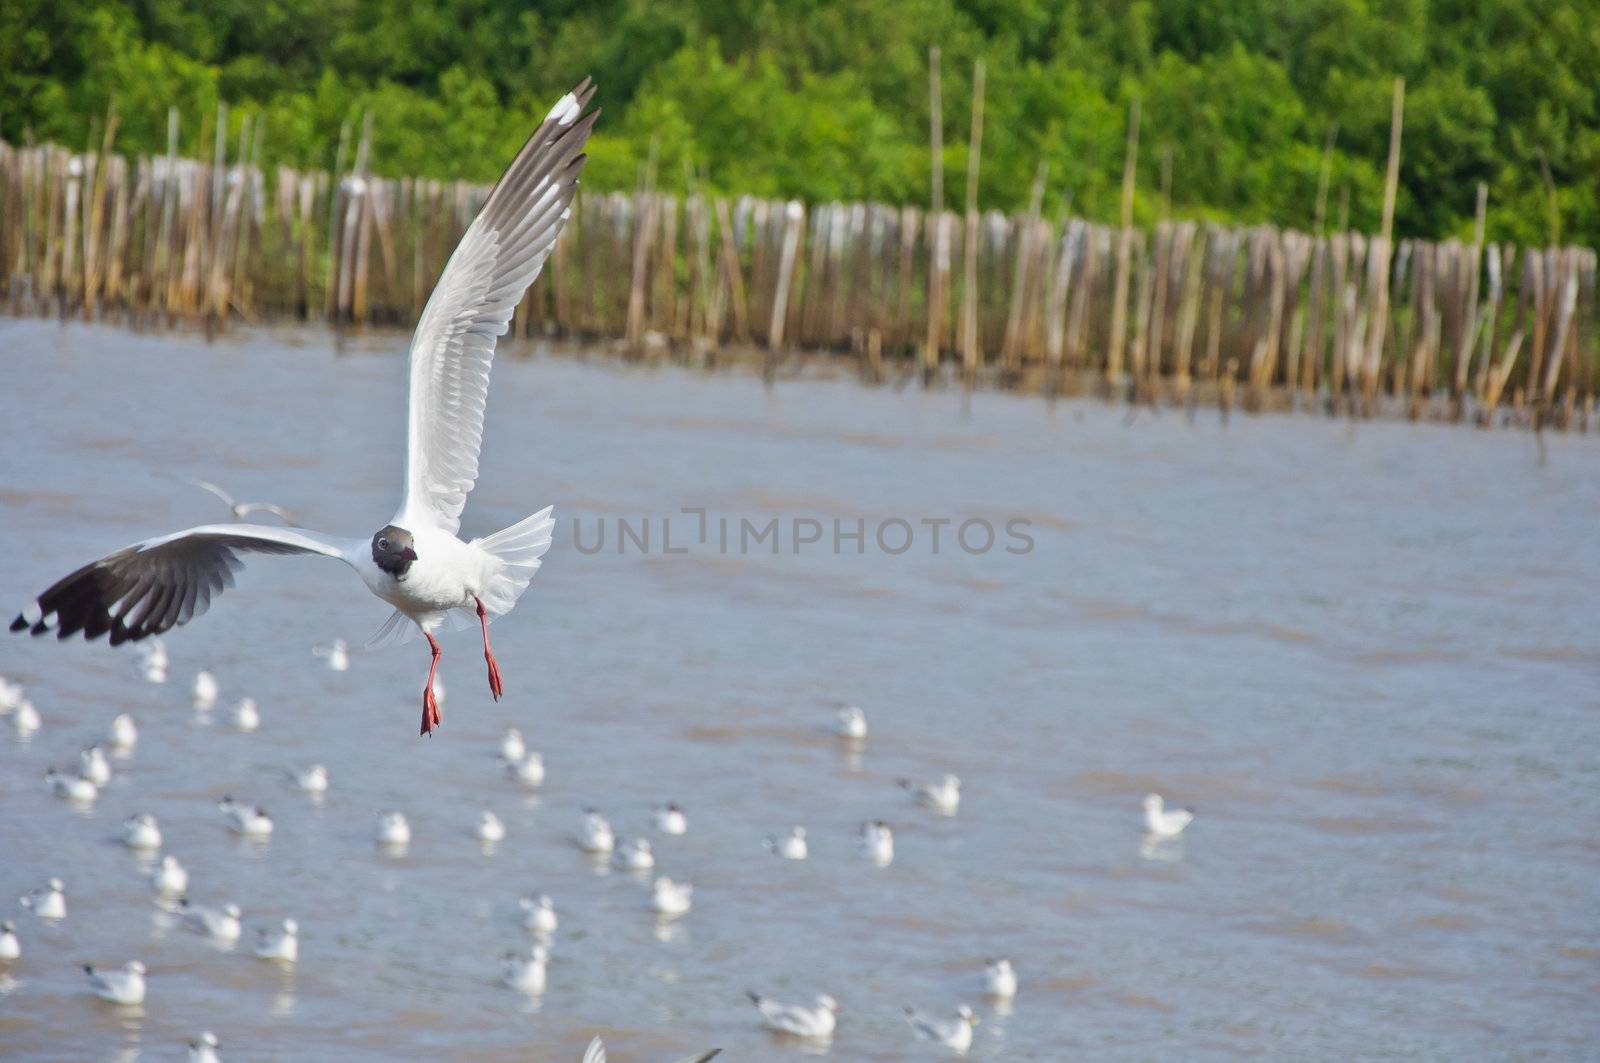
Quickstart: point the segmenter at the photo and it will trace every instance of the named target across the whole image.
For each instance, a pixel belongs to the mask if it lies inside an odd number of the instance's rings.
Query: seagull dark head
[[[413,536],[409,531],[390,524],[374,534],[372,541],[372,559],[379,569],[397,578],[404,576],[413,562],[419,558],[413,547]]]

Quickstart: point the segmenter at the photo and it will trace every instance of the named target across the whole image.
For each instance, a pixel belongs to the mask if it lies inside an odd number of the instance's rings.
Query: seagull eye
[[[388,549],[389,545],[389,541],[385,538],[380,538],[378,543],[379,549]]]

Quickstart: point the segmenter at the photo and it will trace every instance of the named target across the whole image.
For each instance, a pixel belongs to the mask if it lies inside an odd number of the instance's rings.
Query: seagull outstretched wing
[[[134,544],[80,568],[52,585],[11,622],[10,631],[41,635],[54,629],[61,640],[81,632],[89,641],[109,632],[112,645],[158,635],[205,612],[213,596],[233,584],[234,573],[244,566],[239,554],[317,554],[346,560],[365,545],[297,529],[242,524],[206,525]]]
[[[594,91],[588,79],[560,100],[523,147],[496,186],[450,258],[422,314],[410,348],[408,443],[404,497],[394,523],[410,529],[424,523],[455,534],[465,501],[476,480],[490,370],[497,338],[506,332],[515,307],[539,273],[567,217],[586,156],[581,152],[599,112],[581,113]]]

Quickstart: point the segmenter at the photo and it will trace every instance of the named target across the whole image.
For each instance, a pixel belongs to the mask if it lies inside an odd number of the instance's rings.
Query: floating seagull
[[[238,905],[229,903],[217,909],[192,904],[186,898],[179,900],[179,906],[189,927],[222,942],[233,942],[238,940],[242,932],[241,911]]]
[[[40,918],[57,920],[65,918],[67,913],[63,881],[58,878],[51,878],[44,887],[35,890],[20,899],[20,904]]]
[[[604,816],[591,808],[584,808],[584,816],[578,838],[578,846],[586,852],[597,853],[609,853],[615,848],[615,838],[611,826]]]
[[[196,675],[192,685],[192,705],[196,710],[207,711],[214,706],[218,696],[219,690],[215,677],[208,671],[203,670]],[[228,577],[217,577],[224,583],[231,582],[232,567],[228,567]],[[128,559],[134,561],[136,553]],[[106,564],[106,562],[100,562],[96,564]],[[205,592],[208,598],[210,592]],[[198,601],[195,608],[199,608]],[[130,575],[129,579],[136,578]],[[202,593],[198,589],[196,593]]]
[[[0,922],[0,962],[14,961],[20,958],[21,954],[20,944],[15,932],[15,926],[10,920]]]
[[[393,848],[401,848],[407,846],[411,839],[411,830],[404,814],[397,811],[380,813],[376,834],[376,841],[383,846]]]
[[[601,1038],[595,1037],[589,1044],[580,1063],[607,1063],[607,1054]],[[678,1060],[677,1063],[707,1063],[721,1053],[721,1048]]]
[[[660,832],[667,835],[680,836],[687,832],[687,822],[685,812],[674,802],[670,802],[655,809],[654,814],[656,829]]]
[[[892,863],[894,856],[894,842],[892,830],[886,822],[880,821],[863,822],[857,843],[863,854],[879,866],[884,867]]]
[[[553,934],[559,925],[552,899],[544,894],[537,897],[522,897],[519,903],[524,912],[523,924],[526,929],[542,935]]]
[[[954,815],[959,808],[960,798],[960,783],[958,777],[952,774],[947,774],[937,782],[919,785],[903,779],[898,781],[900,786],[912,793],[918,804],[932,809],[944,815]]]
[[[298,529],[248,524],[207,525],[139,542],[81,568],[44,590],[13,622],[10,630],[96,638],[109,632],[113,645],[162,633],[203,612],[240,566],[240,553],[313,554],[339,559],[354,568],[370,591],[396,609],[375,638],[399,636],[410,622],[423,633],[433,654],[424,688],[421,733],[430,734],[441,716],[432,686],[442,651],[433,634],[449,619],[481,626],[490,690],[497,700],[502,694],[501,674],[489,645],[488,622],[510,612],[532,578],[552,539],[549,507],[489,537],[465,541],[457,536],[462,509],[477,478],[489,374],[496,338],[506,332],[515,308],[542,268],[567,218],[586,156],[581,153],[599,112],[581,113],[595,91],[587,79],[557,103],[516,156],[455,249],[424,309],[411,345],[408,432],[403,499],[395,515],[367,539],[343,538]]]
[[[342,672],[349,669],[349,656],[347,644],[343,639],[336,639],[329,648],[316,647],[313,654],[327,658],[327,668],[332,671]]]
[[[855,706],[848,706],[839,711],[834,731],[836,736],[844,739],[857,740],[866,738],[868,734],[867,720],[863,710]]]
[[[236,705],[233,715],[233,725],[239,731],[248,733],[256,731],[260,725],[261,719],[256,701],[250,697],[245,697]]]
[[[501,741],[498,752],[501,759],[509,763],[515,763],[523,760],[527,751],[522,734],[518,728],[512,727],[507,729]]]
[[[112,772],[110,764],[100,746],[90,746],[80,751],[80,764],[79,775],[98,787],[104,787],[110,780]]]
[[[818,994],[814,1006],[784,1004],[748,990],[747,995],[764,1017],[767,1026],[774,1031],[804,1038],[830,1038],[835,1031],[837,1014],[840,1008],[835,999],[826,994]]]
[[[956,1017],[948,1019],[937,1018],[909,1008],[905,1009],[907,1021],[919,1036],[939,1043],[960,1053],[964,1053],[970,1048],[972,1041],[972,1029],[980,1021],[969,1006],[963,1004],[958,1007]]]
[[[781,838],[774,836],[767,836],[766,845],[769,851],[785,859],[794,860],[805,860],[808,855],[808,846],[806,840],[806,833],[803,827],[795,826],[788,835]]]
[[[654,880],[651,907],[657,913],[666,916],[677,916],[688,912],[692,906],[693,887],[686,883],[678,883],[667,877],[663,876]]]
[[[1171,838],[1179,836],[1193,820],[1195,814],[1192,808],[1165,810],[1163,799],[1159,794],[1150,793],[1143,800],[1143,806],[1146,829],[1150,834],[1160,838]]]
[[[124,841],[127,847],[137,850],[151,850],[160,849],[162,842],[162,836],[155,816],[148,813],[141,813],[131,817],[124,822]]]
[[[25,699],[25,692],[23,686],[0,676],[0,715],[7,715],[14,711]]]
[[[526,785],[536,787],[542,785],[545,779],[545,769],[541,754],[536,751],[529,751],[519,760],[507,762],[506,769],[508,776]]]
[[[272,834],[274,827],[273,822],[265,809],[259,806],[250,806],[239,803],[230,796],[225,796],[218,804],[219,809],[223,812],[228,828],[243,837],[264,838]]]
[[[532,995],[542,994],[546,987],[546,966],[548,959],[548,950],[541,944],[535,944],[528,957],[523,957],[514,952],[508,952],[503,956],[502,980],[510,988]]]
[[[113,719],[107,733],[106,742],[115,751],[130,752],[138,742],[138,729],[131,715],[123,712]]]
[[[188,1063],[222,1063],[217,1051],[219,1044],[217,1037],[209,1030],[201,1033],[196,1040],[188,1042]]]
[[[142,1003],[146,997],[145,967],[142,962],[135,960],[128,963],[119,971],[99,971],[92,965],[84,965],[83,969],[88,978],[91,988],[99,998],[120,1005],[137,1005]]]
[[[655,861],[649,840],[635,838],[623,843],[616,851],[613,860],[617,867],[624,870],[639,871],[649,870],[655,868]]]
[[[169,854],[162,857],[159,864],[150,874],[152,886],[157,893],[170,896],[181,895],[187,891],[189,880],[188,873],[174,856]]]
[[[147,670],[158,670],[164,673],[169,665],[169,657],[164,643],[158,638],[154,638],[140,647],[140,663]]]
[[[479,823],[476,828],[476,835],[480,841],[492,844],[504,840],[506,833],[505,827],[499,818],[491,810],[484,810],[481,815]]]
[[[319,795],[327,791],[329,784],[329,776],[327,768],[319,763],[308,766],[303,770],[289,773],[290,777],[298,788],[308,793]]]
[[[80,776],[68,776],[51,767],[46,770],[45,775],[46,782],[57,796],[77,804],[88,804],[94,801],[98,793],[98,789],[93,782]]]
[[[984,979],[986,996],[1008,1000],[1017,994],[1017,978],[1009,958],[987,959]]]
[[[237,502],[232,495],[217,484],[205,480],[191,479],[187,482],[208,492],[220,499],[229,509],[234,519],[242,521],[255,512],[265,512],[273,514],[289,524],[295,523],[288,511],[274,504],[261,502]]]
[[[40,728],[42,721],[39,713],[31,701],[24,699],[15,708],[13,714],[13,724],[16,731],[19,735],[25,737],[32,734]]]
[[[263,928],[257,931],[257,940],[253,951],[257,958],[285,963],[295,963],[298,958],[298,925],[295,919],[285,918],[279,928]]]

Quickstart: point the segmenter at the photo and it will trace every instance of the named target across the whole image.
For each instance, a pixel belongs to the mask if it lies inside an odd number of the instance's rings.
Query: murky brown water
[[[18,919],[25,955],[0,998],[0,1054],[9,1059],[176,1059],[195,1030],[214,1028],[229,1060],[576,1060],[590,1034],[605,1033],[622,1063],[722,1045],[729,1060],[786,1059],[802,1051],[763,1032],[744,988],[795,998],[830,991],[846,1008],[830,1053],[843,1061],[921,1058],[899,1009],[975,1003],[983,957],[1010,954],[1023,986],[1011,1012],[981,1005],[975,1059],[1444,1059],[1593,1057],[1600,978],[1600,544],[1600,440],[1555,437],[1541,469],[1530,438],[1398,423],[1347,425],[1310,418],[1139,418],[1105,406],[979,394],[965,423],[956,398],[799,379],[768,394],[750,377],[505,357],[496,369],[483,471],[464,530],[484,534],[551,502],[562,519],[554,551],[518,611],[494,629],[509,697],[491,702],[471,635],[446,640],[444,730],[431,742],[415,737],[425,653],[416,646],[357,654],[348,673],[326,672],[310,648],[341,636],[358,644],[387,613],[346,570],[318,559],[261,559],[203,621],[171,637],[172,682],[146,685],[126,649],[0,640],[0,672],[26,681],[45,727],[24,745],[0,719],[0,912]],[[20,604],[59,574],[115,546],[226,514],[175,476],[201,477],[300,509],[307,525],[366,536],[393,512],[401,462],[402,339],[368,339],[337,357],[322,332],[245,331],[222,341],[1,321],[0,601]],[[290,914],[303,924],[303,960],[291,976],[163,923],[117,833],[123,817],[154,811],[200,902],[238,901],[251,927]],[[691,833],[655,843],[663,870],[697,885],[694,912],[659,928],[633,875],[600,871],[569,842],[582,804],[598,805],[630,836],[665,797],[688,808]],[[145,737],[90,815],[78,815],[44,791],[43,767],[69,764],[119,710],[135,714]],[[538,889],[562,912],[547,991],[534,1008],[496,984],[500,952],[522,942],[515,899]],[[137,958],[152,970],[143,1013],[128,1016],[87,996],[77,964]],[[1152,788],[1201,810],[1182,845],[1142,849],[1138,802]],[[513,721],[545,755],[550,777],[535,799],[502,776],[490,750]],[[269,805],[279,829],[263,850],[228,837],[211,802],[226,791]],[[948,770],[963,776],[961,815],[942,821],[911,807],[893,781]],[[51,929],[9,900],[54,873],[68,881],[70,918]],[[897,827],[897,861],[878,872],[854,852],[855,824],[880,815]],[[843,699],[865,706],[874,732],[857,759],[822,731]],[[382,857],[369,840],[375,812],[404,809],[416,835],[405,859]],[[326,761],[334,788],[320,807],[288,788],[280,768]],[[796,865],[766,855],[762,837],[795,822],[809,827],[813,857]],[[218,673],[224,700],[208,722],[190,711],[186,687],[201,666]],[[739,519],[779,518],[780,548],[737,549]],[[480,807],[497,809],[510,837],[490,856],[468,835]],[[971,519],[998,529],[995,548],[968,554],[950,538]],[[247,693],[262,704],[258,734],[233,733],[227,707]],[[898,517],[917,535],[904,554],[880,550],[872,531]],[[650,529],[651,551],[616,554],[616,517]],[[863,552],[831,550],[832,522],[868,521]],[[1026,518],[1031,551],[1006,553],[1008,519]],[[818,522],[824,542],[792,552],[795,520]],[[938,555],[922,521],[949,518]],[[708,509],[704,544],[684,506]],[[732,520],[734,548],[719,548],[719,518]],[[608,549],[582,554],[604,522]]]

